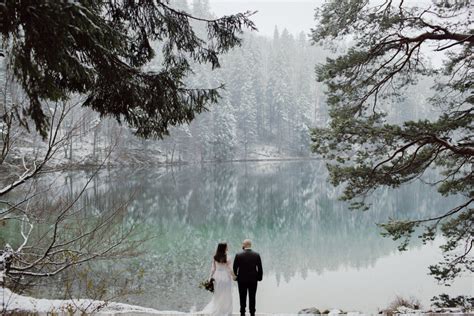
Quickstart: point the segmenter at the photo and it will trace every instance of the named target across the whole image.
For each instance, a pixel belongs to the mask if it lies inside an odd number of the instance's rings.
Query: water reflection
[[[147,170],[113,170],[101,172],[95,179],[81,201],[87,212],[97,212],[133,197],[128,209],[127,224],[136,224],[160,236],[149,243],[145,257],[127,261],[129,273],[143,269],[145,273],[142,285],[144,294],[126,297],[125,301],[165,310],[188,310],[205,305],[210,297],[206,292],[197,288],[197,284],[208,275],[211,255],[217,242],[223,240],[229,241],[232,253],[237,252],[244,237],[254,239],[255,247],[262,255],[266,276],[274,288],[298,280],[312,280],[316,276],[349,269],[362,269],[374,266],[377,260],[394,252],[395,244],[388,239],[380,237],[376,224],[384,221],[389,217],[408,217],[413,218],[435,214],[452,206],[456,201],[440,197],[432,188],[416,183],[397,191],[380,190],[376,193],[372,210],[365,212],[350,212],[344,203],[337,201],[340,191],[326,183],[327,175],[323,164],[317,161],[301,162],[275,162],[220,164],[209,164]],[[72,196],[80,190],[87,179],[88,172],[76,172],[62,175],[60,179],[64,184],[59,195]],[[372,280],[379,283],[383,280]]]

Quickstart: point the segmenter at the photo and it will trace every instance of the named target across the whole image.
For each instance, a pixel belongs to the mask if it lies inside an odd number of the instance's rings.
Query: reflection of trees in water
[[[446,209],[449,200],[443,199],[425,186],[414,184],[396,192],[386,190],[375,193],[373,209],[365,213],[348,211],[346,205],[336,200],[340,191],[327,184],[324,166],[318,162],[289,162],[285,163],[257,163],[186,166],[169,169],[110,172],[103,172],[84,197],[83,202],[90,211],[103,209],[134,194],[134,201],[129,205],[127,222],[139,224],[159,234],[144,257],[129,261],[131,266],[144,269],[146,273],[143,285],[146,294],[129,298],[132,302],[163,309],[176,309],[187,310],[192,306],[202,306],[209,298],[208,294],[197,288],[197,283],[208,275],[211,256],[217,241],[228,240],[233,254],[239,249],[241,240],[247,237],[254,239],[256,248],[262,255],[267,275],[274,274],[279,282],[288,281],[298,273],[304,277],[310,270],[319,273],[344,267],[362,268],[373,265],[377,259],[395,250],[394,243],[380,236],[375,224],[382,222],[390,216],[416,217],[429,214],[435,214],[437,209]],[[71,184],[63,194],[70,194],[69,190],[78,190],[84,174],[71,174],[68,180]],[[178,301],[184,296],[190,301]]]

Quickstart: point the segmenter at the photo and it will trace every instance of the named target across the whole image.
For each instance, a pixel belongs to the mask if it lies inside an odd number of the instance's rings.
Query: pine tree
[[[1,51],[7,58],[15,76],[29,99],[29,103],[24,110],[33,120],[38,131],[45,137],[47,128],[47,116],[42,107],[42,101],[47,100],[57,101],[68,100],[71,94],[83,94],[87,96],[83,105],[93,109],[102,115],[116,118],[119,122],[126,121],[141,137],[161,137],[167,134],[169,127],[191,121],[196,114],[205,110],[205,106],[218,100],[218,89],[195,89],[184,84],[185,78],[192,71],[191,62],[208,64],[215,68],[220,66],[219,57],[233,47],[240,45],[241,41],[239,35],[244,28],[255,29],[253,22],[249,20],[250,13],[231,15],[216,19],[195,17],[186,12],[174,8],[165,0],[151,1],[99,1],[10,1],[0,6],[1,15],[0,32],[2,36]],[[157,53],[152,44],[153,40],[161,43],[162,67],[156,71],[143,71],[144,67]],[[199,38],[190,22],[205,24],[206,33],[204,38]],[[205,7],[206,1],[194,1]]]
[[[213,140],[212,123],[213,119],[213,115],[212,111],[202,113],[191,123],[190,128],[193,138],[194,155],[201,161],[212,160]],[[208,72],[204,71],[201,68],[197,68],[202,70],[198,72],[197,72],[195,77],[193,79],[194,85],[209,85],[210,81],[208,77]],[[215,107],[212,107],[211,110]]]
[[[272,46],[275,54],[271,57],[269,80],[267,87],[267,97],[269,101],[269,113],[268,117],[271,135],[277,142],[278,151],[281,152],[284,144],[289,142],[291,131],[291,123],[293,112],[294,100],[292,94],[290,70],[291,70],[290,59],[290,48],[293,43],[291,37],[286,29],[285,29],[280,37],[277,28],[275,32]]]
[[[241,102],[238,108],[237,113],[237,125],[239,133],[239,140],[243,146],[244,152],[244,157],[247,158],[249,150],[252,144],[256,144],[255,143],[257,136],[257,122],[256,99],[253,89],[253,80],[246,80],[243,85],[241,91],[242,95]]]
[[[213,159],[217,161],[222,161],[232,159],[234,156],[234,152],[236,145],[236,120],[233,111],[232,105],[230,104],[229,95],[225,92],[224,92],[220,101],[212,110],[213,116],[213,135],[212,139],[213,147]]]
[[[469,1],[437,1],[427,5],[423,3],[411,4],[402,2],[396,5],[390,1],[377,5],[363,1],[329,1],[317,12],[318,25],[313,31],[313,41],[334,44],[351,38],[350,46],[338,56],[329,58],[317,69],[318,79],[326,84],[331,123],[327,128],[317,128],[312,133],[314,150],[330,161],[329,168],[332,184],[344,186],[343,200],[351,201],[354,208],[367,209],[367,197],[377,189],[383,187],[397,188],[423,176],[429,169],[440,173],[439,180],[434,183],[443,196],[456,195],[464,199],[459,205],[449,210],[440,209],[438,216],[420,219],[393,219],[382,226],[386,235],[402,242],[399,248],[405,250],[415,230],[424,242],[433,240],[440,230],[446,241],[442,248],[445,260],[430,267],[430,273],[441,282],[450,282],[464,271],[474,271],[472,254],[474,228],[474,187],[473,174],[474,152],[473,131],[474,107],[472,71],[474,37],[470,17],[472,13]],[[437,76],[437,81],[430,91],[429,97],[413,102],[419,107],[432,110],[420,119],[406,117],[400,122],[389,120],[392,115],[403,112],[403,95],[426,75]],[[445,61],[439,68],[425,60],[431,57]]]

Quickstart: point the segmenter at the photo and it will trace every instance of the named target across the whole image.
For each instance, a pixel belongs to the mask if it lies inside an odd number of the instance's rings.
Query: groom
[[[237,254],[234,261],[233,268],[234,273],[237,277],[240,300],[240,312],[242,316],[245,315],[247,291],[249,295],[249,310],[251,315],[255,316],[255,306],[257,286],[258,281],[262,281],[263,273],[262,264],[260,255],[252,250],[252,243],[250,239],[244,240],[242,245],[243,251]]]

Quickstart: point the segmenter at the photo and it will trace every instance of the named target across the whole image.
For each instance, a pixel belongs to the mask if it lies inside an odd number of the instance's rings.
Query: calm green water
[[[309,306],[369,311],[385,306],[397,295],[416,296],[427,306],[431,297],[440,292],[472,294],[472,278],[464,278],[448,289],[439,286],[427,273],[427,267],[440,256],[437,243],[425,246],[414,244],[407,253],[397,253],[395,243],[380,236],[376,223],[381,223],[389,217],[413,218],[434,215],[455,205],[455,199],[444,199],[432,188],[416,183],[397,191],[380,190],[375,194],[372,208],[369,212],[349,211],[346,204],[337,200],[340,190],[332,187],[326,182],[327,175],[323,164],[317,161],[277,162],[210,164],[140,170],[125,169],[101,172],[94,180],[81,200],[86,212],[93,213],[106,209],[115,203],[134,197],[128,207],[125,221],[159,236],[146,244],[146,251],[142,257],[107,264],[103,274],[128,269],[128,275],[144,270],[144,275],[135,286],[143,293],[116,299],[163,310],[199,310],[210,300],[209,294],[197,287],[198,283],[208,276],[213,252],[217,242],[225,240],[229,243],[231,255],[237,252],[244,237],[254,240],[254,249],[261,254],[264,266],[264,281],[258,286],[257,309],[262,312],[295,312]],[[58,194],[72,196],[83,186],[90,172],[73,172],[59,175],[55,183],[61,185]],[[120,279],[120,272],[113,277]]]

